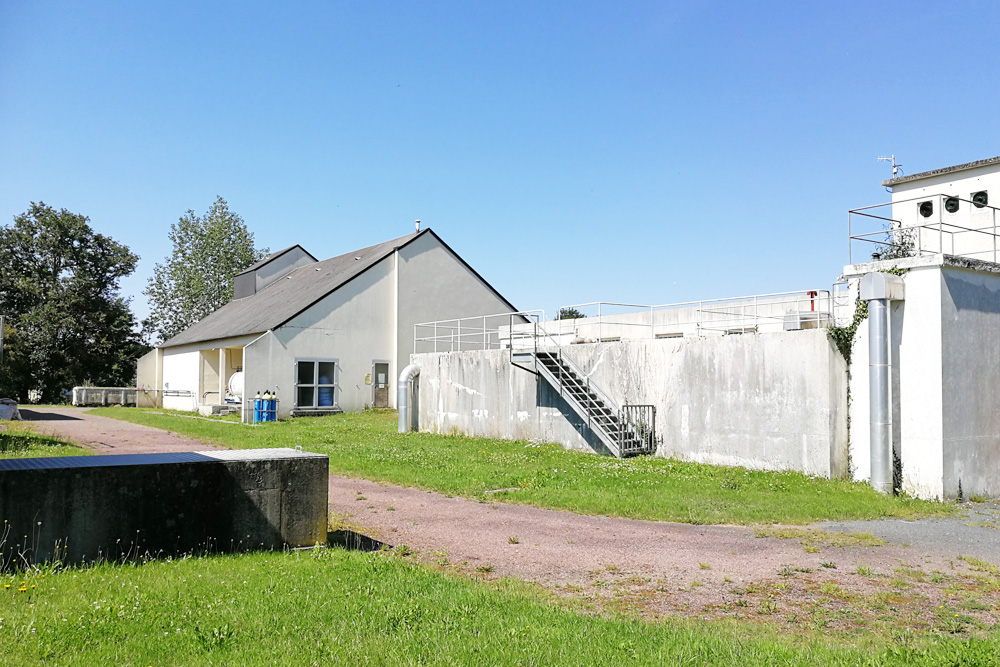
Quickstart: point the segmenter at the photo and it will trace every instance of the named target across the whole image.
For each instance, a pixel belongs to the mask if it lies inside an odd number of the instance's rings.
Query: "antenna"
[[[885,157],[881,156],[877,158],[878,161],[883,162],[890,162],[892,166],[892,175],[894,179],[899,176],[901,169],[900,169],[902,165],[896,163],[894,154],[889,157]]]

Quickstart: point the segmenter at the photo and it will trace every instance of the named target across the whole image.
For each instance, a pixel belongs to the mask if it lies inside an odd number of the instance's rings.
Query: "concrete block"
[[[0,567],[16,561],[80,563],[182,554],[309,546],[326,542],[328,457],[289,449],[252,450],[8,460],[0,461],[0,519],[7,521],[0,536]]]

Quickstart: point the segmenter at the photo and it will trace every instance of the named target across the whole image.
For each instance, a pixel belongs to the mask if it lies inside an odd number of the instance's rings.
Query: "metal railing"
[[[543,310],[502,313],[434,321],[414,325],[413,349],[415,353],[468,351],[473,350],[500,349],[511,346],[511,331],[516,327],[544,321],[545,315]]]
[[[654,305],[644,305],[608,302],[594,302],[564,306],[560,311],[572,309],[582,313],[585,318],[557,321],[574,333],[584,326],[589,331],[596,329],[596,341],[606,340],[606,327],[637,327],[645,329],[646,335],[621,337],[636,338],[691,334],[700,336],[704,332],[739,333],[759,332],[762,326],[771,325],[783,329],[790,312],[803,316],[803,321],[812,321],[815,326],[827,326],[832,319],[833,303],[830,290],[815,289]]]
[[[540,339],[543,345],[559,345],[580,338],[587,342],[694,335],[699,336],[709,332],[729,334],[759,332],[763,326],[781,330],[788,328],[820,328],[832,325],[835,305],[831,289],[814,289],[654,305],[646,305],[610,302],[592,302],[563,307],[559,310],[574,309],[583,313],[583,318],[546,321],[544,310],[535,310],[442,320],[416,324],[414,328],[413,349],[415,353],[465,351],[508,348],[536,350]],[[785,327],[790,317],[796,322]],[[612,338],[604,334],[618,333]]]
[[[864,254],[864,262],[936,254],[944,254],[996,262],[1000,259],[1000,230],[997,218],[997,208],[962,197],[943,194],[934,194],[892,201],[849,210],[848,226],[849,262],[854,265],[857,244],[872,249]],[[924,216],[919,207],[923,202],[930,202],[929,215]],[[854,233],[857,228],[868,229],[877,223],[879,230]],[[909,209],[913,215],[898,214]],[[883,214],[888,206],[889,215]],[[977,226],[972,223],[983,223]],[[922,220],[929,221],[918,224]]]

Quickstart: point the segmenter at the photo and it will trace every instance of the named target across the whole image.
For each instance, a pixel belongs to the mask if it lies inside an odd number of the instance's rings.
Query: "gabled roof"
[[[171,347],[191,343],[262,333],[280,326],[382,260],[421,235],[433,232],[429,229],[298,268],[252,295],[231,301],[182,332],[164,342],[160,347]],[[262,264],[294,247],[293,246],[264,259]]]
[[[1000,156],[991,158],[980,160],[949,167],[903,176],[896,178],[883,181],[882,185],[886,187],[890,187],[913,181],[920,180],[932,177],[991,165],[1000,164]]]
[[[254,271],[276,259],[288,252],[296,248],[298,248],[315,261],[319,260],[300,245],[297,244],[271,254],[256,262],[237,274],[240,275]]]

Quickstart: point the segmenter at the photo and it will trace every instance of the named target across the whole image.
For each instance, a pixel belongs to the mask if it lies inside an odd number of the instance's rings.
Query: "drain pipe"
[[[419,367],[415,364],[410,363],[401,372],[398,381],[397,398],[398,420],[398,433],[407,433],[410,429],[410,418],[409,407],[410,387],[411,381],[419,375]]]
[[[890,301],[904,299],[903,279],[898,275],[882,273],[869,273],[862,277],[860,285],[860,298],[868,303],[869,337],[870,434],[870,484],[877,491],[888,494],[893,492],[892,413],[890,384],[891,368],[889,314]]]

